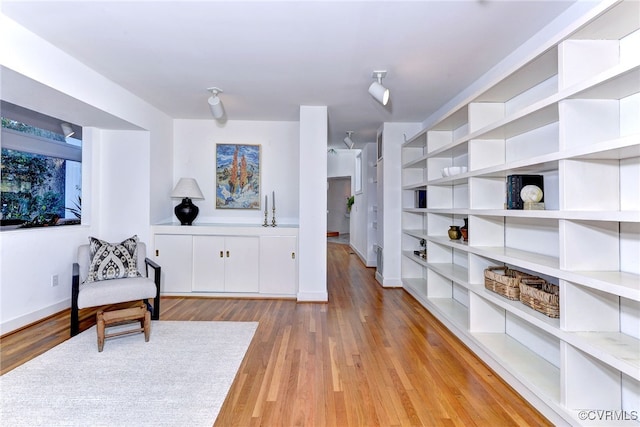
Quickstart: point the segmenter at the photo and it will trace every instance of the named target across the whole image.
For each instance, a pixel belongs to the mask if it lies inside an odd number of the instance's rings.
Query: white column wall
[[[150,224],[149,211],[150,195],[149,168],[150,144],[148,131],[120,131],[102,130],[100,141],[100,162],[103,166],[100,170],[100,189],[96,195],[100,200],[100,238],[109,241],[121,241],[135,234],[144,242],[150,242],[150,228],[145,224]]]
[[[401,274],[401,243],[402,197],[401,163],[401,147],[405,140],[405,136],[412,136],[420,130],[420,123],[385,123],[383,129],[383,149],[384,167],[383,190],[384,194],[383,201],[383,228],[381,245],[383,248],[384,266],[382,274],[382,286],[387,287],[402,287]]]
[[[298,301],[328,301],[327,282],[327,252],[326,231],[327,221],[326,217],[327,197],[327,145],[328,129],[327,106],[300,106],[300,157],[299,162],[300,174],[300,185],[299,274],[299,282]]]

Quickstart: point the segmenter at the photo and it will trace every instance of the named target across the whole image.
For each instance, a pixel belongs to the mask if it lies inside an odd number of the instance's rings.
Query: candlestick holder
[[[264,224],[263,222],[262,226],[265,227],[269,226],[268,221],[268,213],[267,209],[265,209],[264,214]]]
[[[275,208],[272,209],[273,213],[271,225],[272,227],[276,227],[277,226],[276,222],[275,213],[276,212]]]

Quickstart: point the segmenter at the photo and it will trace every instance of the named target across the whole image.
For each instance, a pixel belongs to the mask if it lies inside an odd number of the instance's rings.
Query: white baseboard
[[[30,313],[8,320],[0,324],[0,336],[10,332],[11,332],[47,317],[69,308],[71,304],[71,299],[66,299],[57,303]]]
[[[386,278],[378,272],[376,272],[375,278],[383,287],[387,287],[391,288],[398,287],[403,287],[403,284],[401,279],[397,278]]]
[[[299,292],[297,295],[297,302],[328,302],[328,292],[311,292],[313,293],[305,292]]]
[[[361,253],[357,248],[352,245],[350,245],[350,247],[353,251],[360,259],[366,267],[376,267],[376,260],[374,259],[367,259],[366,256]]]

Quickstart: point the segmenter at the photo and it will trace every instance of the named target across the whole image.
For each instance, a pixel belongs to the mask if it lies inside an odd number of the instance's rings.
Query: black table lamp
[[[171,198],[182,198],[182,202],[175,207],[174,212],[176,216],[180,221],[182,225],[192,225],[199,212],[199,208],[192,203],[192,199],[204,199],[203,195],[195,179],[191,178],[182,178],[181,177],[171,194]]]

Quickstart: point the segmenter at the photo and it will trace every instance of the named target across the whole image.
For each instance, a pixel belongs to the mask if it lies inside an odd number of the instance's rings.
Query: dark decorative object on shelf
[[[463,221],[464,221],[464,225],[460,228],[460,231],[462,235],[463,241],[468,241],[468,218],[464,218]]]
[[[192,225],[199,212],[199,208],[192,203],[192,199],[204,199],[201,191],[195,179],[191,178],[181,178],[171,194],[171,198],[182,198],[182,202],[174,208],[174,212],[176,216],[180,221],[182,225]]]
[[[415,190],[415,207],[418,208],[426,208],[426,199],[427,195],[426,194],[426,190]]]
[[[426,244],[426,240],[424,239],[420,239],[420,242],[419,242],[422,249],[420,250],[415,250],[414,253],[417,256],[421,257],[422,259],[426,259],[427,257]]]
[[[180,221],[182,225],[192,225],[193,219],[194,221],[199,212],[199,208],[193,204],[190,198],[183,198],[181,203],[174,208],[174,212],[176,216]]]
[[[509,175],[507,178],[507,187],[506,192],[507,198],[505,207],[508,209],[524,209],[524,202],[521,197],[521,191],[523,187],[530,185],[536,185],[544,194],[544,179],[542,175]],[[538,202],[544,203],[544,197],[542,196]]]
[[[462,235],[459,226],[451,225],[448,231],[448,235],[451,240],[456,240],[460,239]]]

